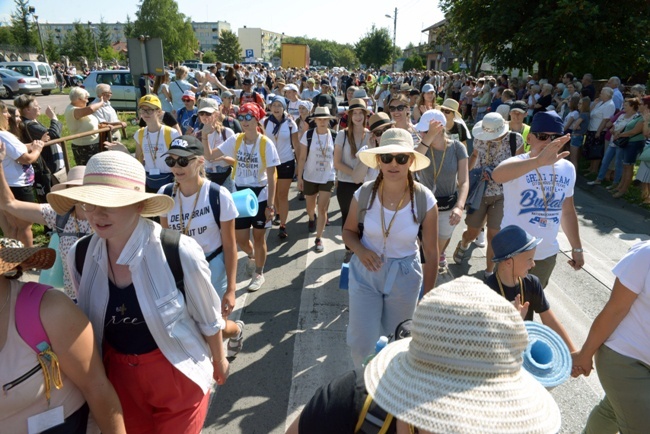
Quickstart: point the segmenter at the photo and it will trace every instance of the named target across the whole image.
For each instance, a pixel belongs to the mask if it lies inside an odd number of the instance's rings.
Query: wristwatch
[[[582,253],[585,251],[581,248],[575,248],[571,250],[573,251],[571,252],[578,253]]]

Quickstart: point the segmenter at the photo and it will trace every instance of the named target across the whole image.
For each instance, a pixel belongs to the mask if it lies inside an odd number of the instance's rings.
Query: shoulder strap
[[[369,204],[371,194],[375,181],[370,181],[363,184],[360,188],[358,204],[358,221],[359,225],[363,225],[365,217]]]
[[[314,132],[314,129],[309,129],[306,134],[307,144],[307,149],[306,158],[309,154]]]
[[[163,129],[163,133],[165,144],[169,147],[172,141],[171,132],[172,134],[172,128],[168,126],[164,125],[162,127]]]
[[[427,198],[425,188],[421,183],[415,182],[414,184],[415,188],[415,192],[414,197],[415,195],[416,206],[417,210],[416,215],[419,225],[424,221],[427,211]]]
[[[219,230],[221,230],[220,211],[220,185],[214,182],[210,182],[209,189],[209,202],[214,218]]]
[[[511,152],[511,156],[514,156],[516,153],[517,146],[516,133],[512,132],[510,132],[509,137],[510,148]]]
[[[225,142],[227,140],[226,135],[225,127],[222,127],[221,132],[222,141]]]
[[[90,234],[78,240],[76,244],[75,257],[75,264],[78,274],[82,275],[85,260],[88,248],[93,234]]]
[[[62,215],[57,214],[55,220],[55,230],[59,237],[64,236],[68,236],[75,235],[77,234],[72,234],[64,233],[65,227],[71,215],[75,208],[74,204],[71,209],[66,213]]]
[[[138,147],[139,145],[142,149],[143,148],[143,144],[145,129],[147,127],[142,127],[144,128],[140,128],[137,133],[138,137]]]
[[[164,254],[175,280],[176,286],[185,298],[184,278],[182,266],[180,258],[179,247],[181,233],[178,231],[163,228],[161,232],[160,238]]]
[[[236,173],[238,164],[237,159],[237,155],[242,143],[243,143],[244,137],[244,133],[240,133],[236,135],[234,153],[235,158],[234,159],[233,169],[232,170],[231,177],[234,181]]]
[[[170,184],[165,185],[163,190],[163,194],[168,196],[173,197],[173,190],[174,184],[172,183],[168,183]]]
[[[267,168],[266,154],[266,150],[267,138],[265,135],[262,135],[260,139],[260,152],[261,166],[258,172],[258,179],[261,179],[263,175]]]
[[[46,291],[53,287],[33,282],[28,282],[24,284],[17,297],[15,309],[15,317],[16,329],[23,340],[38,354],[48,349],[51,344],[42,324],[40,314],[40,306],[42,298]]]

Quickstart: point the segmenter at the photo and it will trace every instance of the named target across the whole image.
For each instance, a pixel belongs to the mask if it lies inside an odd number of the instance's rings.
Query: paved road
[[[268,237],[269,257],[266,269],[267,284],[257,293],[246,293],[244,287],[247,282],[244,275],[239,276],[237,310],[233,313],[247,322],[243,351],[231,365],[231,375],[227,383],[217,391],[207,418],[205,433],[282,433],[318,387],[352,367],[348,349],[345,344],[345,332],[347,324],[347,293],[338,289],[339,268],[343,257],[343,248],[340,232],[340,217],[335,198],[330,205],[330,225],[325,232],[325,252],[318,254],[313,251],[313,235],[308,236],[303,202],[293,199],[288,226],[291,235],[285,243],[277,239],[277,229],[271,229]],[[609,270],[637,240],[648,239],[649,219],[635,212],[635,208],[613,200],[606,202],[577,189],[576,200],[587,263],[583,271],[575,272],[565,263],[570,257],[561,252],[556,270],[546,291],[552,307],[577,345],[581,345],[594,318],[608,298],[614,278]],[[563,433],[580,432],[591,409],[603,393],[596,375],[587,378],[571,379],[551,392],[562,409]],[[480,276],[484,267],[485,250],[474,247],[468,264],[450,265],[450,274],[438,279],[441,283],[463,274]],[[571,250],[566,239],[561,233],[561,246],[564,252]],[[450,244],[454,246],[462,233],[458,227]]]

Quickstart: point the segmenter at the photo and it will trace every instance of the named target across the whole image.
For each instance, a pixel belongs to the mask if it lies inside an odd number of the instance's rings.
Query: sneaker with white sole
[[[483,229],[479,234],[477,238],[472,243],[478,247],[482,248],[486,246],[485,232]]]
[[[321,238],[316,238],[315,241],[315,251],[319,253],[324,251],[324,247]]]
[[[243,337],[244,321],[238,320],[234,322],[239,326],[240,330],[239,337],[237,338],[230,338],[227,345],[227,357],[233,358],[237,356],[241,351],[243,347]]]
[[[255,259],[249,257],[247,260],[245,268],[247,274],[252,277],[255,271],[256,267]]]
[[[257,274],[257,272],[252,279],[247,289],[251,292],[255,292],[261,288],[265,281],[265,277],[261,274]]]

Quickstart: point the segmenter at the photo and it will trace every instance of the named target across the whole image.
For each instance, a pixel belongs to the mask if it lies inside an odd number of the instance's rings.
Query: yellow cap
[[[141,97],[139,101],[139,105],[146,105],[150,106],[154,108],[160,109],[162,108],[161,103],[158,97],[154,95],[146,95],[142,97]]]

